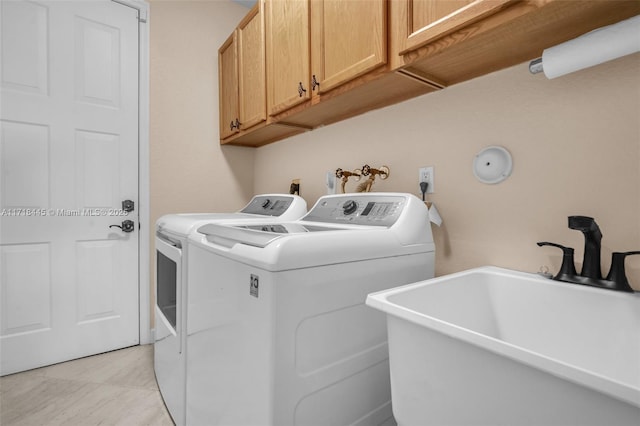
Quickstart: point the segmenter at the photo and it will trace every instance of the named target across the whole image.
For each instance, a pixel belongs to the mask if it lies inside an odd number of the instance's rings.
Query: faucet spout
[[[584,256],[581,276],[596,279],[602,279],[601,266],[601,244],[602,234],[599,227],[593,218],[585,216],[569,216],[568,221],[568,225],[570,229],[578,230],[582,232],[585,238]]]

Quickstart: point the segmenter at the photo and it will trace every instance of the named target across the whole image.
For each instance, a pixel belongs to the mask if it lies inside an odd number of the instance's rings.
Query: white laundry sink
[[[483,267],[371,294],[367,297],[367,305],[387,313],[393,410],[399,425],[442,425],[446,424],[489,425],[637,425],[640,418],[640,293],[631,294],[553,281],[536,275],[492,267]]]

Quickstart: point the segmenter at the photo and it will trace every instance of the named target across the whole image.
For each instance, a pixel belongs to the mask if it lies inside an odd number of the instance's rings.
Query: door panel
[[[319,93],[323,93],[351,80],[386,63],[387,59],[386,51],[387,39],[386,10],[387,2],[383,0],[353,1],[325,0],[315,0],[311,2],[312,12],[311,19],[312,27],[312,72],[320,83]],[[355,15],[359,19],[352,19]]]
[[[40,4],[14,1],[3,2],[2,7],[4,15],[12,19],[2,19],[2,34],[5,41],[2,45],[2,87],[32,93],[47,94],[47,80],[48,76],[47,61],[47,48],[48,32],[47,7]],[[21,40],[21,44],[5,42],[7,37],[12,37]]]
[[[311,98],[310,77],[310,45],[309,0],[268,0],[265,5],[267,24],[267,44],[268,110],[269,115],[275,115]]]
[[[220,48],[218,54],[219,79],[220,97],[220,138],[224,139],[238,132],[239,129],[235,122],[239,117],[239,102],[237,70],[238,69],[237,48],[236,33],[235,31]]]
[[[118,243],[112,240],[96,240],[94,241],[82,241],[76,242],[77,270],[76,275],[79,281],[85,284],[78,288],[77,311],[77,317],[79,325],[90,321],[118,316],[117,299],[117,283],[120,278],[117,257]]]
[[[448,0],[444,1],[438,0],[432,0],[430,1],[411,1],[411,23],[412,33],[416,32],[453,13],[454,12],[463,8],[475,0]]]
[[[74,20],[76,46],[75,50],[76,56],[75,64],[76,99],[81,102],[86,102],[115,107],[119,107],[120,81],[120,33],[118,29],[104,24],[95,22],[76,16]]]
[[[246,22],[238,27],[237,33],[238,49],[238,79],[240,104],[239,112],[241,128],[245,130],[266,120],[265,46],[264,14],[261,3],[254,16],[249,19],[245,18]]]
[[[117,205],[120,196],[119,185],[121,169],[120,160],[121,141],[118,135],[77,130],[75,137],[76,161],[76,180],[78,205],[82,208],[107,208]]]
[[[38,1],[2,1],[0,5],[2,77],[0,115],[0,188],[0,224],[1,282],[0,371],[2,375],[137,344],[139,340],[138,318],[138,210],[125,215],[121,210],[121,200],[130,199],[138,205],[138,19],[136,10],[110,1]],[[111,227],[126,219],[134,221],[137,228],[129,234]]]
[[[1,252],[2,278],[3,282],[1,298],[2,302],[2,327],[1,336],[48,329],[51,325],[50,307],[51,303],[50,258],[50,244],[43,243],[41,244],[23,244],[0,247]]]
[[[31,123],[15,122],[2,120],[0,124],[2,141],[0,154],[2,171],[4,175],[1,200],[3,208],[17,208],[21,207],[40,208],[49,208],[49,126]]]
[[[400,54],[404,55],[437,39],[485,17],[498,12],[515,0],[400,0],[399,5],[399,16],[394,18],[400,28],[398,39]]]

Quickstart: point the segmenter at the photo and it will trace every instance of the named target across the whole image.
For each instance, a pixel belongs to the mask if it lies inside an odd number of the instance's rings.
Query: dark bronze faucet
[[[566,247],[559,244],[547,242],[537,242],[538,246],[553,246],[563,250],[563,260],[559,273],[552,279],[560,281],[580,284],[621,291],[634,292],[628,282],[625,271],[625,260],[627,256],[640,254],[640,251],[618,252],[613,252],[610,270],[606,278],[602,277],[600,261],[601,253],[601,244],[602,234],[597,224],[593,218],[585,216],[568,216],[568,228],[581,231],[584,235],[585,239],[584,258],[581,273],[577,273],[574,262],[574,248]]]
[[[571,229],[581,231],[585,237],[584,255],[581,276],[596,279],[602,279],[601,266],[601,244],[602,234],[598,226],[593,218],[584,216],[568,216],[568,227]]]

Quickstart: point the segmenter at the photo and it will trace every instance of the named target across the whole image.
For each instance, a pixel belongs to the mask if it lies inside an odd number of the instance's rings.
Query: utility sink
[[[479,425],[640,425],[640,293],[625,293],[554,281],[537,275],[493,267],[483,267],[371,294],[367,298],[366,304],[387,314],[393,411],[399,425],[443,425],[456,424]]]

